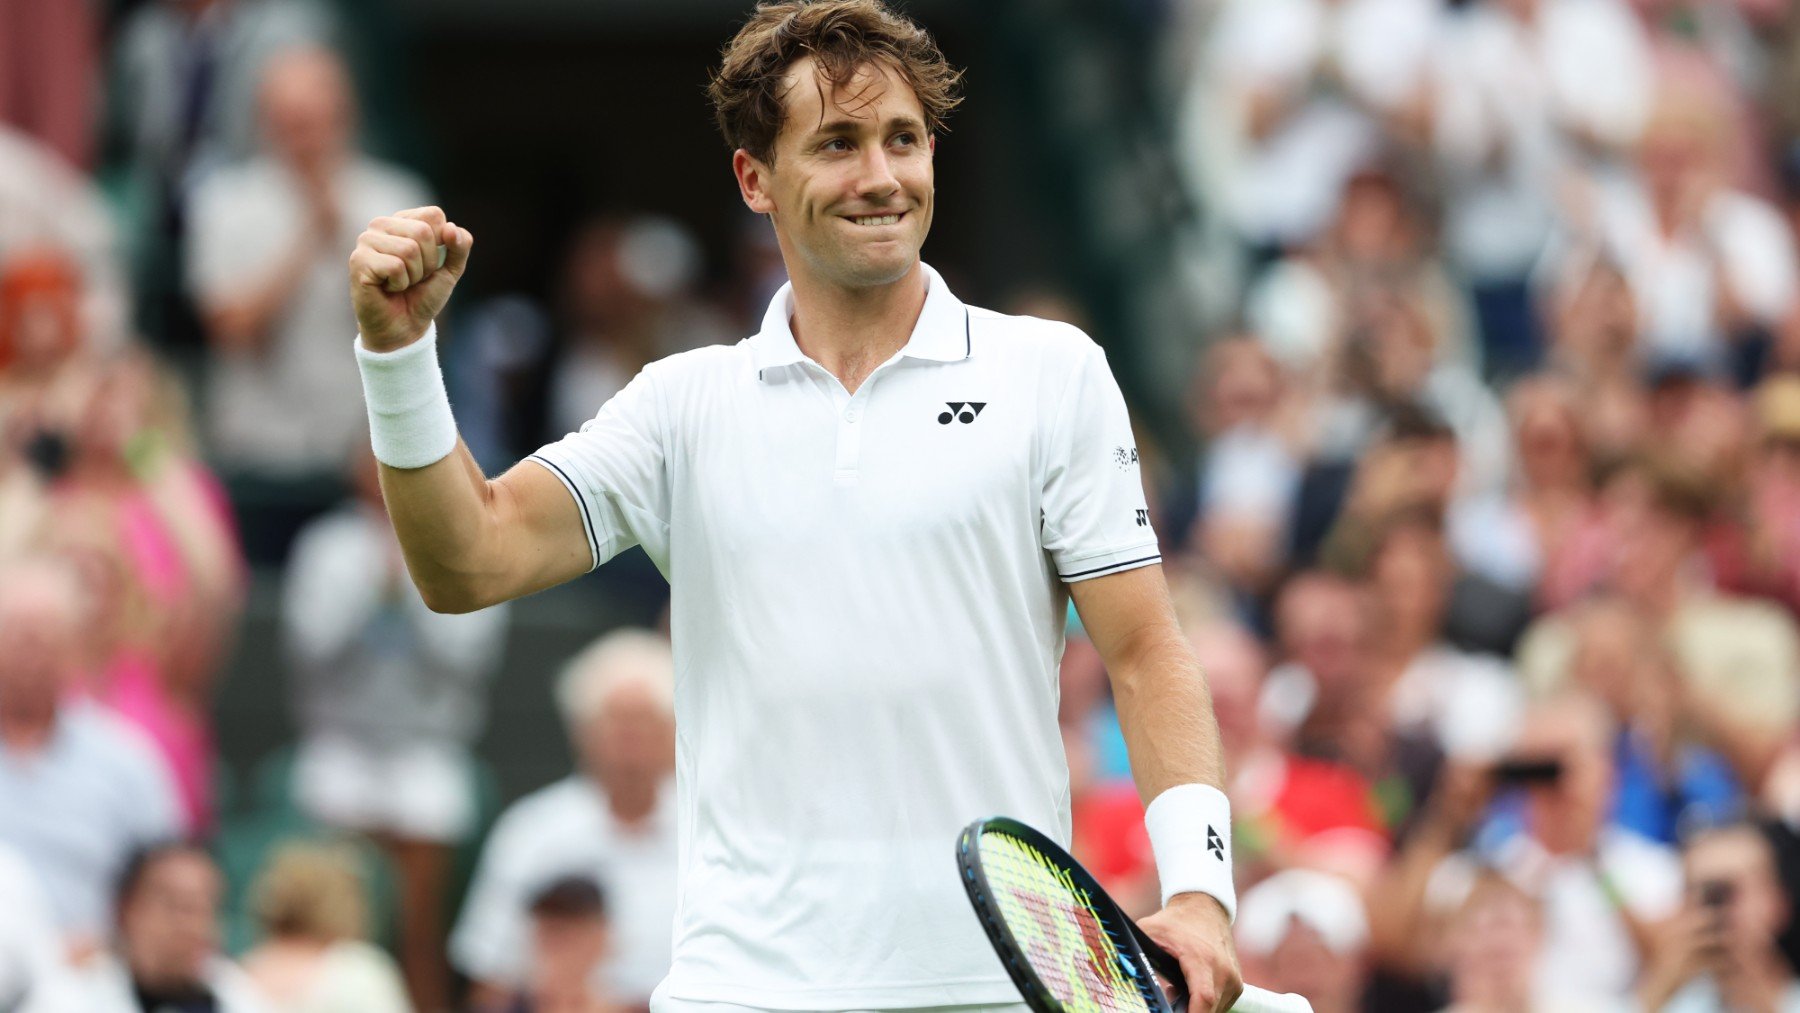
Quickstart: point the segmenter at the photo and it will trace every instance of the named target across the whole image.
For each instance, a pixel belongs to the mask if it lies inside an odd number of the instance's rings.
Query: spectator
[[[338,57],[322,48],[288,49],[271,58],[261,76],[258,109],[265,142],[263,154],[208,176],[195,191],[187,275],[211,351],[207,380],[209,441],[248,519],[273,526],[245,532],[254,558],[280,560],[295,525],[336,501],[341,466],[356,445],[366,424],[353,357],[345,351],[357,328],[343,289],[343,251],[354,245],[356,232],[376,216],[430,203],[424,183],[403,170],[372,160],[354,147],[356,109],[348,73]],[[251,217],[260,224],[255,230],[241,227]]]
[[[1445,956],[1450,1004],[1444,1013],[1528,1013],[1544,1007],[1533,1002],[1532,969],[1543,948],[1544,913],[1538,900],[1503,875],[1488,869],[1474,875],[1464,898],[1454,906],[1445,931]]]
[[[1778,877],[1773,848],[1762,832],[1750,824],[1735,824],[1702,831],[1686,846],[1683,857],[1687,884],[1684,907],[1670,923],[1640,993],[1645,1009],[1669,1013],[1707,1013],[1718,1010],[1800,1010],[1800,980],[1778,947],[1778,936],[1791,917],[1792,904]]]
[[[442,947],[444,894],[454,847],[475,829],[477,772],[470,751],[485,722],[488,683],[500,664],[510,609],[501,606],[465,615],[441,615],[428,609],[409,577],[382,503],[376,463],[366,448],[359,453],[354,474],[355,499],[305,527],[297,541],[283,591],[281,620],[301,730],[293,771],[294,791],[303,810],[329,827],[371,834],[391,855],[400,879],[400,953],[413,999],[423,1009],[439,1009],[447,986]]]
[[[1718,110],[1703,90],[1678,90],[1665,84],[1638,146],[1639,185],[1609,189],[1600,205],[1599,225],[1609,253],[1622,265],[1640,308],[1641,339],[1647,357],[1693,363],[1715,375],[1732,375],[1744,383],[1754,382],[1772,329],[1794,308],[1800,276],[1793,236],[1773,205],[1729,186],[1720,169],[1728,139]]]
[[[533,896],[528,908],[531,921],[531,970],[528,983],[507,999],[476,1006],[476,1013],[620,1013],[627,1008],[610,1000],[599,973],[605,962],[611,935],[602,892],[590,878],[562,877],[550,882]]]
[[[579,229],[564,266],[561,324],[566,330],[561,358],[552,375],[549,424],[555,434],[577,431],[646,363],[674,353],[725,340],[729,329],[723,319],[700,301],[696,293],[702,254],[689,232],[670,219],[645,216],[623,221],[600,219]]]
[[[627,629],[607,634],[570,661],[558,683],[557,699],[578,758],[577,773],[519,800],[500,817],[486,845],[450,945],[455,966],[476,983],[476,997],[490,1001],[513,993],[529,980],[529,931],[525,919],[534,889],[561,876],[587,876],[602,884],[609,901],[615,944],[602,975],[610,992],[628,1005],[642,1006],[668,971],[675,905],[676,833],[673,784],[673,663],[666,640],[647,632]]]
[[[177,843],[154,845],[133,855],[121,874],[117,888],[117,954],[94,957],[80,971],[90,1013],[268,1013],[268,1004],[241,970],[218,954],[218,912],[225,881],[210,856],[196,845]]]
[[[1669,467],[1642,463],[1617,473],[1605,491],[1612,543],[1608,584],[1652,622],[1668,638],[1680,676],[1678,710],[1706,742],[1723,751],[1745,785],[1760,785],[1777,746],[1800,717],[1800,637],[1791,618],[1778,606],[1720,595],[1709,586],[1698,564],[1701,527],[1712,518],[1711,491],[1690,475]],[[1541,696],[1567,683],[1576,642],[1570,615],[1556,614],[1536,621],[1520,643],[1517,666],[1529,690]]]
[[[1273,991],[1298,994],[1309,1000],[1315,1013],[1356,1013],[1362,1009],[1367,973],[1368,928],[1362,899],[1351,885],[1336,876],[1307,869],[1292,869],[1272,876],[1244,892],[1236,924],[1237,945],[1245,963],[1245,979]]]
[[[179,277],[187,252],[194,189],[211,171],[251,155],[256,145],[258,85],[273,54],[293,46],[329,44],[337,30],[329,7],[317,0],[155,0],[137,6],[120,26],[113,48],[104,154],[130,220],[139,299],[139,324],[152,338],[191,353],[201,344],[200,329]],[[258,220],[269,223],[268,207],[260,207]]]
[[[130,290],[125,275],[124,242],[101,193],[87,177],[32,140],[0,124],[0,262],[33,251],[53,252],[70,259],[76,268],[80,306],[76,329],[85,343],[102,350],[115,350],[123,345],[130,332]]]
[[[1665,847],[1607,821],[1615,781],[1612,749],[1617,728],[1601,702],[1572,691],[1537,705],[1528,715],[1513,755],[1521,779],[1496,784],[1496,776],[1510,768],[1448,767],[1415,832],[1403,846],[1376,895],[1385,901],[1372,909],[1378,951],[1389,966],[1422,975],[1432,964],[1434,926],[1429,916],[1428,889],[1433,882],[1467,882],[1481,865],[1496,868],[1544,905],[1544,943],[1531,974],[1537,1000],[1600,1003],[1622,1000],[1635,985],[1646,943],[1660,921],[1670,915],[1680,900],[1677,857]],[[1474,827],[1496,787],[1515,788],[1524,795],[1516,815],[1505,815],[1476,839],[1471,851],[1456,850]]]
[[[70,693],[81,682],[80,659],[84,625],[79,585],[67,566],[39,556],[7,563],[0,577],[0,695],[0,829],[0,843],[15,848],[39,879],[59,930],[76,949],[97,943],[108,926],[112,883],[128,857],[136,850],[174,835],[180,824],[177,798],[165,767],[150,744],[121,720]]]
[[[65,473],[50,487],[44,542],[79,564],[94,608],[85,641],[93,659],[89,691],[147,734],[174,773],[189,833],[210,832],[215,817],[212,780],[217,762],[210,717],[213,681],[242,607],[245,581],[232,515],[217,481],[188,449],[185,421],[156,366],[140,353],[93,364],[86,379],[88,392],[78,417],[64,435],[68,448]]]
[[[1557,224],[1561,192],[1586,173],[1584,153],[1604,155],[1622,150],[1637,137],[1645,116],[1652,70],[1647,40],[1623,0],[1489,0],[1450,14],[1439,54],[1432,134],[1448,199],[1443,241],[1452,264],[1469,280],[1490,372],[1510,377],[1534,367],[1541,352],[1537,322],[1527,285],[1528,277]]]
[[[369,917],[366,892],[353,857],[343,848],[297,842],[279,849],[252,888],[252,907],[265,939],[243,959],[244,970],[268,998],[275,1013],[410,1013],[404,983],[391,957],[367,942]]]

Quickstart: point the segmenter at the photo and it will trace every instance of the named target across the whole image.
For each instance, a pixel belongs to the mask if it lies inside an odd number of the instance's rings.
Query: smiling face
[[[932,220],[934,191],[933,142],[927,132],[925,112],[915,92],[892,66],[879,62],[863,65],[844,85],[835,88],[820,74],[811,56],[795,62],[783,78],[783,121],[768,162],[739,149],[733,163],[746,205],[771,217],[788,271],[798,285],[813,283],[858,290],[893,284],[916,271],[921,247]]]

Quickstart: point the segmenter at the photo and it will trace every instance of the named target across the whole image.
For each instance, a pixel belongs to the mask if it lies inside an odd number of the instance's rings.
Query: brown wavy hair
[[[723,50],[721,65],[711,77],[708,92],[720,130],[729,148],[742,149],[761,161],[773,165],[774,143],[784,122],[783,79],[794,62],[811,55],[816,61],[822,85],[834,89],[846,85],[860,68],[879,62],[898,72],[916,94],[924,111],[927,133],[943,133],[947,115],[961,102],[960,87],[962,72],[950,66],[928,32],[877,0],[786,0],[761,4]]]

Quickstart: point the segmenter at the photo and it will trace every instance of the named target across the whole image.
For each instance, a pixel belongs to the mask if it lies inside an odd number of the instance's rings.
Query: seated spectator
[[[1611,755],[1617,727],[1602,702],[1572,691],[1540,703],[1529,712],[1509,765],[1490,767],[1450,766],[1412,836],[1405,842],[1376,893],[1385,902],[1371,909],[1377,950],[1386,965],[1418,975],[1428,974],[1437,951],[1429,894],[1447,889],[1445,883],[1468,882],[1480,867],[1494,867],[1542,904],[1545,917],[1543,942],[1531,978],[1541,1000],[1605,1003],[1623,999],[1635,984],[1649,937],[1680,901],[1677,856],[1661,845],[1607,821],[1615,774]],[[1497,788],[1509,789],[1500,814],[1467,849],[1460,851]]]
[[[244,973],[218,953],[218,910],[224,891],[224,878],[208,853],[193,844],[158,844],[135,854],[127,864],[117,886],[117,954],[92,957],[80,971],[90,1013],[268,1013],[270,1007]]]
[[[568,663],[557,685],[557,700],[578,759],[577,773],[523,798],[501,815],[484,849],[449,948],[456,967],[476,983],[475,997],[489,1001],[512,994],[528,981],[530,941],[526,915],[534,891],[560,876],[587,876],[604,886],[616,938],[602,975],[611,992],[628,1005],[644,1005],[669,969],[676,894],[676,826],[673,783],[673,662],[666,640],[645,631],[621,628],[601,638]]]
[[[531,952],[529,981],[508,998],[477,1004],[474,1013],[621,1013],[628,1008],[610,1000],[601,972],[610,946],[610,930],[603,895],[593,880],[580,877],[559,877],[543,887],[532,897],[528,909],[531,921]]]
[[[372,835],[391,855],[400,881],[400,955],[416,1005],[435,1010],[448,985],[442,950],[444,892],[455,848],[476,826],[476,771],[471,750],[485,723],[488,684],[500,664],[510,607],[502,605],[465,615],[437,614],[427,607],[410,578],[382,503],[376,465],[366,446],[359,454],[353,479],[356,496],[337,511],[309,523],[296,542],[283,593],[281,620],[301,729],[293,770],[293,787],[302,810],[326,826]]]
[[[11,562],[0,571],[0,706],[0,843],[15,849],[40,880],[59,931],[77,948],[98,943],[109,923],[112,883],[133,851],[177,834],[181,816],[175,790],[162,760],[141,734],[108,712],[72,693],[81,682],[81,641],[86,627],[78,583],[70,569],[56,561],[39,557]]]
[[[1734,824],[1701,831],[1685,846],[1683,860],[1687,886],[1683,908],[1666,929],[1640,992],[1644,1008],[1665,1013],[1708,1013],[1719,1010],[1800,1010],[1800,978],[1781,952],[1777,939],[1791,916],[1792,904],[1778,877],[1773,848],[1762,832],[1750,824]]]
[[[0,262],[37,250],[53,250],[69,258],[80,280],[75,319],[80,332],[101,352],[121,348],[128,335],[131,296],[122,265],[123,244],[104,196],[90,179],[37,142],[6,125],[0,123]]]
[[[1367,973],[1368,925],[1361,896],[1350,884],[1336,876],[1307,869],[1291,869],[1261,881],[1243,894],[1235,926],[1238,949],[1243,961],[1246,980],[1276,992],[1298,994],[1309,1000],[1315,1013],[1357,1013],[1362,1009]]]
[[[1718,571],[1721,586],[1738,593],[1754,595],[1783,605],[1792,615],[1800,616],[1800,376],[1783,374],[1764,381],[1754,394],[1756,444],[1746,468],[1747,488],[1738,514],[1711,539],[1709,559]]]
[[[214,822],[213,779],[217,763],[210,716],[213,683],[242,606],[246,577],[230,509],[216,478],[191,453],[178,396],[148,356],[130,354],[93,364],[88,377],[89,390],[74,424],[66,432],[68,452],[65,472],[50,486],[45,544],[79,563],[94,608],[85,638],[94,671],[86,689],[150,737],[174,773],[189,834],[210,831]]]
[[[1450,1002],[1444,1013],[1529,1013],[1545,1007],[1534,1002],[1533,969],[1543,947],[1544,913],[1540,901],[1501,874],[1489,869],[1476,873],[1459,903],[1455,903],[1444,931],[1444,955]]]
[[[1254,337],[1239,337],[1216,342],[1208,349],[1201,368],[1203,389],[1192,400],[1206,447],[1199,469],[1197,545],[1237,594],[1253,603],[1268,593],[1283,564],[1290,537],[1290,516],[1300,476],[1300,462],[1283,411],[1286,392],[1283,368]]]
[[[242,959],[244,970],[267,997],[275,1013],[410,1013],[404,983],[391,957],[367,942],[369,913],[365,890],[353,857],[342,848],[302,843],[281,847],[252,888],[251,905],[265,939]]]
[[[1610,255],[1620,263],[1639,304],[1642,345],[1648,360],[1671,359],[1696,363],[1715,376],[1733,375],[1742,383],[1755,382],[1771,332],[1795,306],[1800,271],[1793,236],[1775,207],[1759,197],[1731,188],[1721,168],[1731,142],[1729,125],[1708,89],[1676,87],[1665,79],[1638,144],[1636,185],[1612,187],[1601,203],[1599,225]]]
[[[335,503],[341,469],[367,426],[353,357],[343,350],[357,327],[344,291],[344,250],[354,247],[356,234],[373,218],[430,203],[424,183],[403,170],[375,161],[354,147],[356,110],[348,74],[338,57],[324,49],[289,49],[272,58],[262,77],[259,108],[266,153],[211,175],[195,191],[187,271],[211,351],[207,389],[209,443],[248,521],[287,524],[285,530],[246,529],[246,541],[255,559],[280,560],[297,524]],[[260,224],[255,230],[241,227],[251,217]],[[243,510],[249,501],[267,509]]]
[[[1743,785],[1760,786],[1781,742],[1800,717],[1800,634],[1792,617],[1777,605],[1722,595],[1710,586],[1698,564],[1702,526],[1712,518],[1712,491],[1693,476],[1666,466],[1641,461],[1616,475],[1605,489],[1611,544],[1606,584],[1650,620],[1668,641],[1679,673],[1679,711],[1701,739],[1728,758]],[[1529,690],[1542,697],[1567,684],[1578,641],[1572,615],[1562,612],[1538,620],[1521,640],[1516,665]]]

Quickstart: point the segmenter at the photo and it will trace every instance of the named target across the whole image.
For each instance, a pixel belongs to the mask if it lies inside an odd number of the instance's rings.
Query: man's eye
[[[912,146],[917,143],[915,135],[910,132],[903,132],[896,135],[894,139],[894,143],[905,146]]]
[[[833,151],[847,151],[850,147],[849,142],[843,138],[833,138],[828,140],[821,146],[822,150]]]

